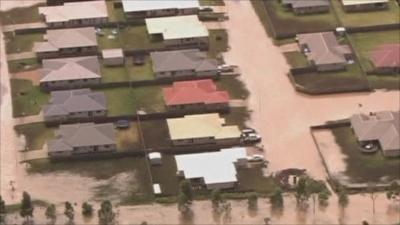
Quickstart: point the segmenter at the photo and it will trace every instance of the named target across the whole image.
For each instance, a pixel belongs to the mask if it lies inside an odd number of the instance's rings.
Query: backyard
[[[10,73],[15,73],[25,71],[34,70],[40,67],[41,65],[36,58],[30,58],[30,59],[12,60],[7,62],[8,64],[8,68]]]
[[[144,65],[135,65],[134,62],[133,57],[125,57],[125,66],[108,66],[102,65],[101,68],[102,78],[102,82],[106,83],[119,82],[135,81],[150,80],[154,80],[154,74],[152,70],[152,63],[150,57],[144,57]]]
[[[43,123],[31,123],[29,124],[19,125],[15,126],[15,130],[18,135],[23,135],[25,139],[25,150],[37,150],[42,149],[44,144],[49,140],[53,138],[54,138],[54,128],[49,128]]]
[[[165,47],[162,41],[152,41],[149,36],[147,32],[147,29],[145,25],[138,25],[136,26],[128,26],[120,29],[120,38],[124,49],[151,49],[155,48],[156,49]]]
[[[225,91],[229,92],[230,99],[243,99],[243,100],[247,99],[250,94],[246,87],[244,83],[238,79],[234,77],[228,77],[230,78],[225,77],[221,77],[216,83],[218,90]]]
[[[15,79],[11,79],[11,87],[13,110],[13,117],[19,117],[39,114],[41,110],[43,105],[48,103],[49,99],[49,94],[42,91],[39,86],[34,86],[31,81],[27,80]]]
[[[308,60],[304,54],[298,51],[295,51],[291,52],[285,52],[284,55],[286,58],[288,63],[291,67],[292,68],[301,68],[310,66]]]
[[[169,137],[169,133],[167,124],[165,119],[161,119],[163,120],[150,120],[140,121],[140,126],[143,133],[144,143],[145,147],[148,148],[152,148],[169,147],[171,144]]]
[[[139,125],[135,122],[131,122],[129,128],[125,129],[118,129],[116,130],[117,144],[117,149],[120,151],[134,150],[139,148],[141,147],[140,136],[138,126]]]
[[[32,51],[33,46],[34,42],[35,42],[43,41],[43,35],[42,33],[22,34],[13,35],[13,33],[9,32],[5,33],[6,49],[7,54],[17,53],[24,52],[28,52]]]
[[[220,52],[225,52],[227,51],[229,47],[228,43],[229,43],[228,39],[228,35],[226,30],[222,29],[213,29],[209,30],[209,37],[210,43],[209,52],[209,56],[214,58],[217,57]]]
[[[122,46],[120,38],[120,34],[117,28],[102,28],[100,32],[97,34],[97,38],[98,44],[100,49],[104,49],[121,48]]]
[[[3,25],[19,24],[24,23],[28,23],[39,22],[41,19],[38,10],[38,6],[42,6],[44,4],[38,4],[30,7],[18,8],[3,12],[0,12],[0,23]]]

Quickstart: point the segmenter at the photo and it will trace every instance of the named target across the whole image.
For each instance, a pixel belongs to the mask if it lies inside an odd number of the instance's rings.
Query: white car
[[[242,132],[241,130],[242,134],[248,135],[253,133],[257,133],[256,132],[254,129],[250,128],[245,128],[247,129],[243,129]]]
[[[247,159],[248,161],[253,162],[264,162],[265,160],[265,159],[263,155],[255,154],[254,155],[248,156]]]
[[[262,138],[261,137],[259,134],[253,133],[252,133],[248,134],[248,135],[244,137],[244,141],[253,142],[260,142]]]

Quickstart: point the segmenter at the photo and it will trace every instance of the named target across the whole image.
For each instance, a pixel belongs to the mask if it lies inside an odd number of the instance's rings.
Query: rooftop
[[[196,0],[183,0],[185,1],[179,0],[144,0],[138,1],[126,0],[122,0],[123,8],[125,12],[132,12],[147,11],[152,10],[173,9],[198,8],[200,6],[198,1]]]
[[[290,4],[292,8],[298,8],[311,7],[328,6],[330,5],[329,0],[282,0],[282,4],[287,5],[285,4]]]
[[[124,57],[124,54],[122,49],[120,48],[117,48],[113,49],[106,49],[102,50],[102,57],[105,58],[115,58]]]
[[[199,138],[210,137],[216,139],[220,139],[239,138],[241,134],[240,129],[236,126],[225,126],[225,119],[220,117],[218,113],[212,113],[210,114],[187,115],[181,118],[177,118],[167,119],[167,122],[171,139],[172,140],[192,139]]]
[[[382,3],[386,3],[390,0],[341,0],[343,5],[347,6],[352,5],[356,5],[369,4]]]
[[[372,61],[375,67],[400,67],[400,44],[396,43],[398,44],[387,44],[381,45],[374,49],[370,54],[370,58]]]
[[[153,18],[149,18],[145,20],[147,28],[149,34],[162,34],[164,40],[175,39],[187,38],[202,37],[208,37],[209,34],[207,29],[203,23],[198,19],[197,15],[188,15],[186,16],[177,16],[169,17]]]
[[[201,103],[206,104],[225,103],[229,103],[229,94],[225,91],[218,91],[216,86],[210,78],[206,80],[188,81],[174,82],[172,87],[168,87],[163,89],[164,98],[167,105],[173,105],[192,104]]]

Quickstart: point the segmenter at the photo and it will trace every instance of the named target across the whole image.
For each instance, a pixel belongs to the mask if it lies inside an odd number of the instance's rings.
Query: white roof
[[[161,153],[157,152],[153,152],[149,154],[148,155],[149,159],[161,159]]]
[[[342,0],[342,4],[346,6],[353,5],[372,4],[379,3],[385,3],[389,1],[387,0]]]
[[[154,194],[161,194],[162,193],[160,185],[158,183],[154,183],[156,184],[153,184],[153,188]]]
[[[130,12],[147,11],[152,10],[173,9],[199,8],[198,7],[200,6],[198,0],[122,0],[123,8],[125,12]]]
[[[106,59],[109,58],[119,58],[124,57],[123,50],[120,48],[117,48],[113,49],[106,49],[102,50],[102,57]]]
[[[163,17],[159,18],[150,18],[145,20],[147,28],[149,34],[162,34],[164,40],[173,39],[189,38],[200,37],[208,37],[209,34],[207,29],[204,24],[200,21],[196,15],[190,15],[186,16]]]
[[[176,155],[175,158],[177,165],[178,171],[183,171],[186,179],[199,178],[203,178],[206,185],[222,183],[235,182],[237,181],[236,173],[237,174],[234,164],[237,160],[242,158],[246,158],[246,148],[232,148],[230,149],[223,149],[220,151],[216,152],[198,153],[194,154]]]

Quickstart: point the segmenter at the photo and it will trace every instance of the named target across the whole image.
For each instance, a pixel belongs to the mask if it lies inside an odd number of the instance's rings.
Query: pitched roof
[[[387,44],[381,45],[374,49],[370,54],[370,58],[372,61],[375,67],[400,67],[400,44],[396,43],[398,44]]]
[[[44,106],[43,111],[45,116],[58,116],[69,115],[70,113],[79,112],[98,111],[102,111],[106,110],[106,99],[104,93],[100,92],[93,92],[89,89],[75,89],[77,90],[55,91],[51,92],[50,104]]]
[[[184,70],[195,70],[196,72],[205,71],[212,71],[217,70],[218,64],[216,60],[208,58],[207,54],[197,49],[190,49],[186,50],[165,51],[155,52],[151,52],[150,55],[152,60],[153,66],[153,72],[162,72]]]
[[[351,51],[348,45],[339,45],[339,44],[333,32],[324,32],[320,33],[315,33],[299,34],[297,35],[298,41],[300,45],[307,45],[310,52],[307,53],[307,57],[310,61],[314,61],[316,65],[332,64],[337,63],[346,63],[346,59],[344,55],[351,53]]]
[[[328,6],[330,5],[329,0],[282,0],[282,4],[287,5],[289,5],[290,4],[292,8],[296,8],[313,7]]]
[[[354,115],[350,118],[351,124],[357,137],[359,141],[369,141],[378,140],[381,146],[383,151],[390,150],[396,150],[400,149],[400,111],[393,112],[387,111],[383,111],[381,112],[373,113],[369,115],[362,114],[358,114]]]
[[[43,77],[39,82],[45,82],[66,80],[89,79],[97,78],[101,78],[100,71],[100,67],[98,59],[96,56],[89,56],[85,57],[63,58],[42,60],[43,66],[41,70]]]
[[[83,124],[60,125],[59,129],[55,133],[56,138],[48,142],[49,151],[72,151],[76,147],[84,147],[106,145],[112,145],[116,143],[116,135],[114,129],[113,123],[98,124],[90,123],[81,123]]]
[[[218,113],[213,113],[211,114],[187,115],[181,118],[177,118],[167,119],[167,122],[171,139],[172,140],[176,140],[198,138],[211,137],[217,139],[235,138],[239,138],[241,134],[240,129],[236,126],[225,126],[225,119],[220,117]]]
[[[126,0],[122,0],[122,2],[123,8],[125,12],[132,12],[147,11],[152,10],[173,9],[180,9],[193,8],[197,8],[200,6],[198,0],[183,0],[185,1],[179,0],[142,0],[138,1]]]
[[[167,105],[175,105],[192,104],[201,103],[205,104],[224,103],[229,103],[229,96],[228,92],[224,91],[218,91],[216,86],[212,80],[208,79],[206,80],[188,81],[174,82],[172,87],[163,88],[164,99]]]
[[[352,5],[358,5],[369,4],[382,3],[386,3],[390,0],[341,0],[343,5],[347,6]]]
[[[145,19],[146,24],[147,28],[149,34],[162,34],[164,40],[175,39],[187,38],[204,37],[208,37],[209,34],[207,29],[203,23],[198,19],[197,15],[188,15],[186,16],[177,16],[169,17],[151,18]]]
[[[56,51],[62,48],[66,48],[83,47],[97,46],[97,40],[94,27],[87,27],[83,28],[59,29],[51,30],[47,30],[45,37],[48,40],[44,42],[35,42],[33,48],[35,52],[43,52]]]
[[[108,18],[107,7],[105,1],[88,1],[84,2],[76,2],[64,3],[64,5],[58,6],[51,6],[39,7],[39,14],[45,15],[46,22],[67,22],[71,20],[87,19],[100,18]]]

